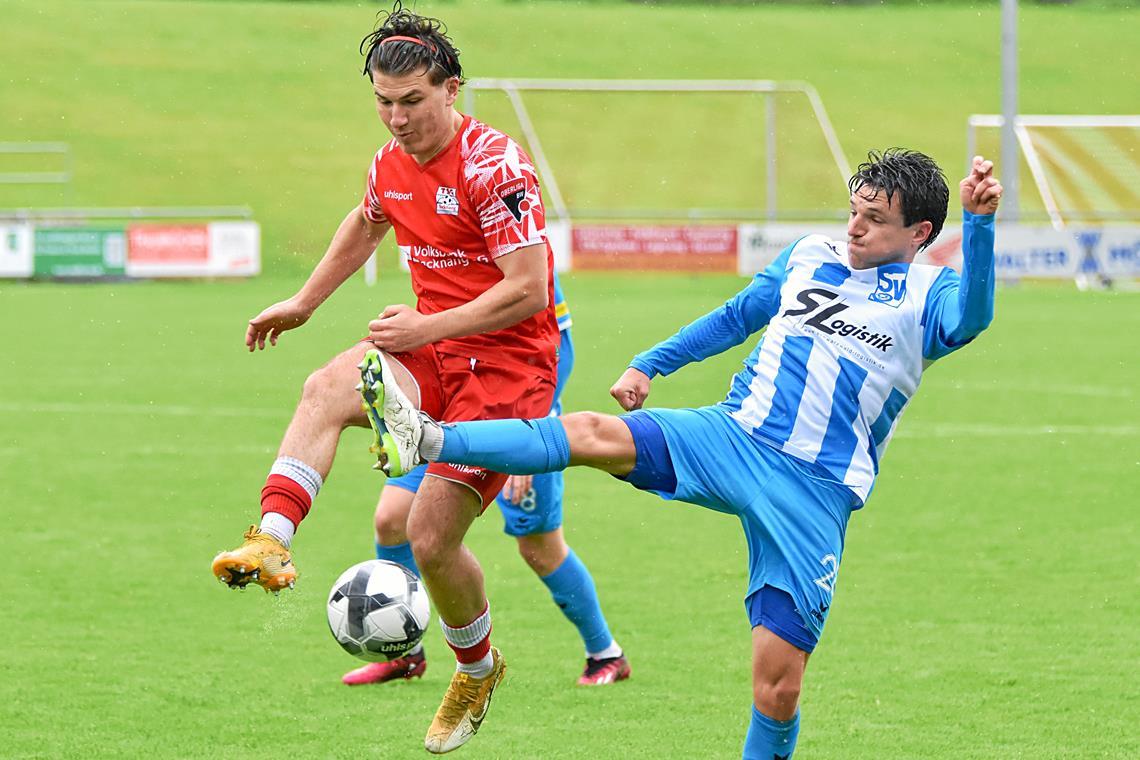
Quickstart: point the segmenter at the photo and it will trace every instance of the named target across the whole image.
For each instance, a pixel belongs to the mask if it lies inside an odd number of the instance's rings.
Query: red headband
[[[429,49],[433,54],[436,50],[435,46],[417,38],[406,36],[401,36],[397,35],[385,38],[379,43],[382,45],[394,41],[402,41],[411,42]]]

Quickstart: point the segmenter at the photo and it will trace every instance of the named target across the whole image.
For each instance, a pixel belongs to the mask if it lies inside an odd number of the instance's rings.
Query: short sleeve
[[[465,164],[465,177],[467,190],[477,214],[482,234],[493,259],[518,249],[543,243],[545,239],[545,214],[536,172],[528,155],[512,140],[499,132],[473,152]]]
[[[369,171],[365,195],[362,204],[364,217],[373,224],[382,224],[388,221],[382,209],[377,184],[381,159],[383,151],[379,151],[374,158]]]

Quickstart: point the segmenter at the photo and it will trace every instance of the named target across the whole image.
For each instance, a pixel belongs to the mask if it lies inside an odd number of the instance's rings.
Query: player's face
[[[850,196],[851,208],[848,225],[848,253],[852,266],[857,269],[865,269],[889,263],[911,262],[933,227],[929,221],[921,221],[908,226],[904,224],[900,195],[897,191],[889,200],[884,192],[863,186]]]
[[[395,76],[373,71],[372,78],[377,110],[381,120],[403,150],[423,163],[441,151],[455,134],[457,113],[452,109],[459,90],[458,79],[451,78],[438,85],[432,84],[426,69],[418,73]]]

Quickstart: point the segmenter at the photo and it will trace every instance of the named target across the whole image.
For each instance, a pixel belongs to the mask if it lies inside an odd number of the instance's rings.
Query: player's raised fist
[[[973,214],[986,215],[995,213],[998,207],[1003,187],[993,175],[993,163],[980,156],[974,156],[970,172],[960,183],[960,197],[963,208]]]
[[[303,324],[311,317],[312,309],[291,298],[268,307],[255,317],[249,321],[245,337],[245,343],[249,351],[263,350],[267,339],[274,347],[281,332],[298,327]]]
[[[650,391],[650,378],[642,372],[633,368],[628,368],[611,388],[610,393],[624,410],[629,411],[641,408]]]

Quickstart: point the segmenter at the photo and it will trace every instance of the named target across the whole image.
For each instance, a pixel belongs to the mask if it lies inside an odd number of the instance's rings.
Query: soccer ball
[[[344,571],[332,586],[327,603],[328,623],[333,636],[346,652],[366,661],[377,662],[398,658],[416,646],[422,639],[430,618],[428,597],[421,580],[398,563],[379,560],[369,560],[355,565]]]

